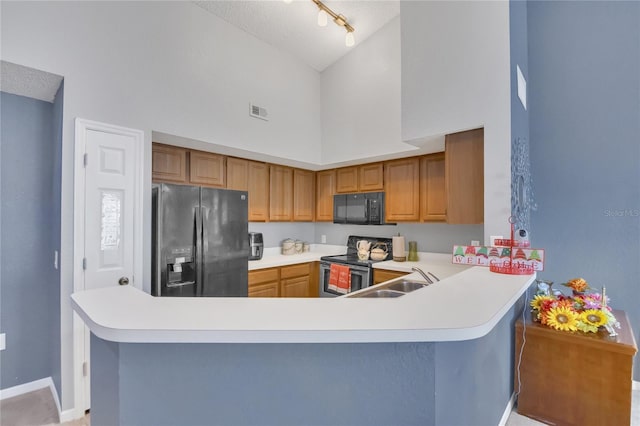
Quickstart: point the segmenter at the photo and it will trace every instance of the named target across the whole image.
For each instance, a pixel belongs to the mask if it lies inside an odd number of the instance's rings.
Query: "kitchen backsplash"
[[[379,226],[367,225],[343,225],[321,222],[313,223],[309,222],[291,223],[260,223],[250,222],[248,231],[263,232],[264,247],[278,247],[283,239],[290,238],[317,244],[323,243],[322,236],[326,235],[326,244],[345,245],[348,235],[391,237],[399,233],[405,237],[406,241],[417,241],[418,251],[449,253],[455,244],[466,244],[476,239],[483,244],[483,225],[450,225],[442,223],[435,223],[419,224],[415,223]]]

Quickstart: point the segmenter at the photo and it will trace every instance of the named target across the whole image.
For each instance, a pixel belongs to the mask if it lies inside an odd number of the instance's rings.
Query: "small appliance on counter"
[[[249,245],[250,249],[249,260],[260,260],[263,255],[264,246],[262,233],[254,232],[249,232]]]

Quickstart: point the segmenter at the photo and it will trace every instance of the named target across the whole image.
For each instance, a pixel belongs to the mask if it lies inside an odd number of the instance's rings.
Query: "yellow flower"
[[[603,311],[594,309],[589,309],[584,311],[580,315],[580,321],[595,327],[599,327],[606,324],[609,320]]]
[[[577,328],[577,324],[578,316],[575,312],[570,309],[566,307],[555,307],[550,310],[547,314],[547,324],[557,330],[568,331],[575,331]]]
[[[543,301],[548,300],[554,300],[554,297],[549,296],[545,295],[536,295],[532,301],[531,300],[530,305],[533,309],[538,310],[540,310],[541,305]]]

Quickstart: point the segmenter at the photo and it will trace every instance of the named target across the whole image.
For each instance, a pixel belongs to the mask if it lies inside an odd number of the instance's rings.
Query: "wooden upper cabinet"
[[[385,181],[385,216],[387,222],[400,222],[404,221],[415,222],[419,221],[420,213],[419,192],[419,177],[420,161],[418,157],[410,158],[386,162],[384,167]]]
[[[164,182],[187,183],[187,150],[183,148],[153,143],[152,148],[152,180],[155,182]]]
[[[358,192],[358,169],[357,165],[352,167],[348,167],[340,168],[336,170],[336,193],[343,193]]]
[[[293,220],[311,222],[314,220],[315,190],[315,173],[312,171],[297,169],[293,169]]]
[[[384,178],[383,163],[370,163],[364,165],[340,168],[336,170],[336,193],[345,193],[375,191],[384,191]]]
[[[226,167],[227,185],[227,189],[247,191],[249,196],[248,205],[248,217],[249,221],[258,222],[263,222],[268,220],[269,216],[269,189],[268,168],[267,164],[233,157],[228,157]]]
[[[370,163],[357,167],[359,168],[358,191],[384,191],[384,180],[383,163]]]
[[[249,221],[259,221],[264,222],[269,220],[269,195],[270,185],[268,164],[259,162],[248,161],[248,172],[249,212]]]
[[[248,160],[241,159],[228,156],[226,166],[226,175],[227,189],[230,189],[244,191],[248,191]]]
[[[446,211],[447,205],[446,201],[445,178],[445,157],[444,153],[436,153],[420,158],[420,208],[422,221],[446,221]]]
[[[189,153],[190,159],[190,183],[194,184],[224,188],[226,185],[225,156],[221,155],[198,151],[192,151]]]
[[[293,217],[292,211],[293,209],[293,169],[289,167],[274,165],[269,165],[270,194],[269,221],[291,221]]]
[[[333,197],[335,193],[336,177],[336,169],[328,170],[316,172],[316,210],[315,221],[333,221]]]
[[[481,224],[484,220],[484,132],[482,128],[445,136],[445,181],[447,197],[447,222],[453,224]]]

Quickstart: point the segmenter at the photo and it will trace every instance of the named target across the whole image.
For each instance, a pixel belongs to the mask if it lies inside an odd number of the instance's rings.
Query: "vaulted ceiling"
[[[373,0],[364,1],[352,0],[335,0],[323,2],[333,11],[346,17],[350,25],[354,27],[355,47],[345,47],[345,29],[333,23],[330,17],[326,27],[321,27],[317,24],[318,8],[312,0],[295,0],[289,4],[281,0],[261,1],[234,0],[236,1],[194,1],[197,5],[258,38],[292,55],[320,72],[332,64],[357,46],[399,14],[399,1]]]

